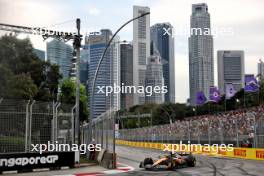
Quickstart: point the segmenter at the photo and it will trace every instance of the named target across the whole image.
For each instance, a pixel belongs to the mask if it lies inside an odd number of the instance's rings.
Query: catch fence
[[[60,102],[45,102],[24,100],[20,100],[0,99],[0,153],[27,152],[31,152],[32,146],[31,144],[47,144],[48,142],[53,143],[57,142],[58,143],[70,144],[73,143],[74,135],[74,107],[73,105],[58,103]]]
[[[111,153],[115,153],[115,127],[116,111],[110,110],[102,114],[92,121],[92,143],[99,144],[101,144],[101,147]],[[89,144],[88,143],[91,141],[88,141],[89,137],[89,132],[88,128],[89,126],[90,125],[86,124],[81,127],[82,144],[83,143]]]

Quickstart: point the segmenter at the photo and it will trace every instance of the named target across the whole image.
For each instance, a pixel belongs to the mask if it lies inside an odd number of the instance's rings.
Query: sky
[[[245,69],[247,74],[257,74],[257,63],[260,58],[264,58],[264,0],[205,0],[201,1],[195,0],[95,0],[37,0],[0,0],[0,23],[4,23],[18,25],[33,27],[45,27],[58,30],[75,31],[75,19],[80,17],[82,32],[88,32],[97,31],[103,28],[111,29],[114,33],[123,23],[132,18],[133,12],[133,5],[140,5],[150,7],[151,14],[150,19],[151,26],[156,23],[167,22],[171,23],[175,30],[188,30],[190,25],[191,5],[195,3],[207,3],[211,19],[211,27],[217,29],[232,29],[233,35],[226,35],[214,36],[214,51],[215,73],[215,85],[217,85],[217,68],[216,64],[217,60],[216,55],[217,50],[244,50],[245,54]],[[185,102],[189,95],[189,78],[188,55],[188,34],[179,34],[174,36],[175,40],[176,97],[176,102]],[[132,24],[123,29],[119,34],[121,40],[131,41],[133,37]],[[40,36],[30,36],[34,47],[45,50],[46,44]],[[25,37],[28,35],[20,35],[19,37]],[[0,35],[5,34],[1,30]]]

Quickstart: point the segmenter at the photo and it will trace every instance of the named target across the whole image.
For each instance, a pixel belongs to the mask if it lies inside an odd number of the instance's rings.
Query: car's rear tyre
[[[139,168],[144,168],[143,162],[140,162]]]
[[[143,166],[149,165],[153,165],[153,163],[154,163],[152,158],[145,158],[143,164],[145,165]]]
[[[178,169],[178,164],[177,164],[174,162],[172,162],[172,170],[174,170]]]

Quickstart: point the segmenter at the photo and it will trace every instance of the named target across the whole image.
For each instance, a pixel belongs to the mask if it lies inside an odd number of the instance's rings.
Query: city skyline
[[[120,46],[120,79],[121,87],[123,83],[126,86],[132,86],[133,84],[133,45],[130,43],[121,43]],[[128,94],[130,93],[122,94],[121,92],[120,99],[120,105],[121,109],[128,109],[133,106],[133,94]]]
[[[161,57],[161,61],[163,69],[164,85],[167,86],[168,92],[164,95],[165,101],[166,102],[170,102],[175,103],[175,64],[174,43],[174,37],[171,35],[163,35],[164,33],[164,28],[169,30],[171,28],[172,30],[173,26],[169,23],[159,23],[152,25],[150,28],[150,37],[153,50],[157,50],[158,53]]]
[[[260,58],[258,65],[257,63],[258,69],[258,76],[259,74],[262,78],[264,75],[264,63]]]
[[[89,58],[90,60],[88,70],[88,82],[91,83],[93,82],[95,72],[100,59],[103,52],[112,35],[113,35],[111,30],[107,29],[103,30],[101,30],[101,35],[97,35],[91,36],[87,39],[86,44],[89,50]],[[106,55],[106,59],[102,62],[101,68],[98,72],[98,74],[97,79],[95,83],[95,87],[102,86],[109,86],[112,84],[112,80],[113,80],[111,71],[112,67],[111,68],[114,58],[112,57],[112,53],[109,49]],[[105,112],[111,108],[112,96],[106,96],[103,94],[96,93],[98,94],[94,94],[94,101],[92,102],[92,98],[89,99],[89,107],[91,107],[93,102],[93,106],[95,107],[91,113],[92,117],[95,118]],[[91,98],[92,87],[92,84],[88,84],[88,93]]]
[[[0,21],[6,23],[30,26],[47,26],[72,19],[72,22],[62,26],[74,26],[74,18],[81,17],[82,21],[82,28],[92,27],[96,30],[103,28],[108,28],[115,31],[119,26],[123,22],[132,17],[132,5],[141,5],[150,7],[151,14],[150,17],[150,25],[161,22],[169,22],[177,29],[182,27],[188,30],[189,17],[191,13],[191,4],[198,3],[202,1],[190,1],[186,2],[174,1],[147,1],[131,1],[116,3],[116,8],[119,12],[108,9],[111,3],[106,2],[95,2],[89,1],[85,3],[81,1],[82,7],[76,3],[70,3],[61,5],[60,1],[33,2],[29,0],[25,1],[10,2],[5,0],[0,0],[1,8],[5,7],[5,10],[1,10]],[[264,17],[262,10],[264,3],[257,1],[242,0],[238,3],[240,8],[235,8],[238,2],[220,1],[222,2],[212,1],[205,1],[208,5],[210,9],[212,26],[216,27],[232,27],[234,30],[234,36],[219,36],[214,38],[214,59],[216,65],[216,50],[232,50],[241,49],[245,51],[245,61],[246,69],[245,73],[257,74],[257,68],[256,64],[263,55],[263,51],[260,47],[264,45],[262,30],[262,20]],[[175,43],[176,91],[176,102],[185,102],[189,96],[188,73],[188,44],[187,40],[188,36],[175,36]],[[132,41],[132,26],[130,25],[120,33],[121,39]],[[43,49],[45,45],[41,37],[31,37],[35,48]],[[13,8],[17,8],[22,10],[15,12],[2,14],[1,12],[5,12]],[[32,16],[32,11],[39,10],[38,18]],[[183,84],[176,84],[182,80],[187,80]],[[215,73],[215,85],[217,82],[217,76]],[[48,10],[49,6],[55,7]],[[249,13],[242,13],[246,10]],[[31,2],[31,6],[27,5]],[[41,6],[41,10],[37,8]],[[42,12],[46,10],[46,14]],[[68,11],[68,13],[62,13]]]
[[[157,87],[162,88],[164,85],[163,65],[161,60],[162,60],[159,54],[154,52],[148,57],[148,62],[146,72],[145,87],[149,87],[147,86],[153,87]],[[165,95],[167,94],[161,93],[156,93],[154,92],[151,96],[147,95],[145,95],[145,102],[148,103],[153,103],[160,104],[165,103]]]
[[[200,32],[195,32],[190,34],[189,41],[189,74],[190,96],[189,103],[192,105],[196,105],[196,94],[201,91],[204,93],[206,98],[209,99],[209,88],[214,85],[214,67],[213,48],[214,44],[212,35],[210,34],[205,35],[206,29],[212,30],[210,18],[210,14],[208,9],[208,5],[204,3],[197,4],[192,4],[192,12],[190,20],[191,25],[189,30],[196,29],[201,29]]]
[[[51,40],[53,41],[47,42],[46,48],[47,58],[46,58],[51,64],[55,64],[59,66],[60,73],[62,74],[62,79],[67,79],[70,77],[70,73],[72,65],[72,61],[71,63],[72,57],[73,47],[70,45],[66,44],[63,42],[56,39]]]
[[[238,91],[243,88],[244,88],[245,82],[245,70],[244,55],[244,51],[240,50],[219,50],[221,51],[217,51],[218,72],[218,87],[220,91],[221,94],[225,94],[227,84],[232,83],[234,87],[235,90]]]
[[[150,55],[150,15],[148,15],[133,21],[133,85],[136,86],[145,86],[146,65],[148,64],[148,60],[147,59]],[[145,13],[150,12],[150,11],[149,7],[139,6],[133,6],[133,18],[135,18]],[[143,93],[135,93],[137,94],[133,94],[133,101],[134,101],[133,105],[144,104],[145,102],[145,94]]]

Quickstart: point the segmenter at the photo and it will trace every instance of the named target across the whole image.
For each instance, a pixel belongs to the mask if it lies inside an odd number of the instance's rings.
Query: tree
[[[11,78],[13,78],[13,74],[11,70],[7,67],[4,65],[0,64],[0,97],[3,97],[10,94],[9,92],[10,88],[9,87],[11,86],[9,86]]]
[[[7,36],[7,35],[0,38],[0,79],[1,77],[0,84],[0,96],[6,98],[12,98],[16,99],[18,98],[39,100],[40,101],[48,101],[56,99],[57,90],[59,82],[59,80],[61,77],[58,66],[45,62],[40,60],[33,51],[33,47],[29,39],[18,39],[13,35]]]
[[[71,104],[75,104],[76,92],[76,85],[72,80],[68,79],[67,79],[63,81],[60,87],[61,87],[61,89],[60,98],[61,102]],[[88,96],[87,96],[85,87],[82,83],[80,86],[80,117],[80,121],[84,121],[88,119]]]
[[[33,98],[37,93],[37,87],[34,83],[30,76],[27,74],[18,74],[20,75],[15,75],[10,82],[10,83],[9,87],[10,89],[9,95],[11,95],[11,97],[15,97],[19,99],[33,99]]]

